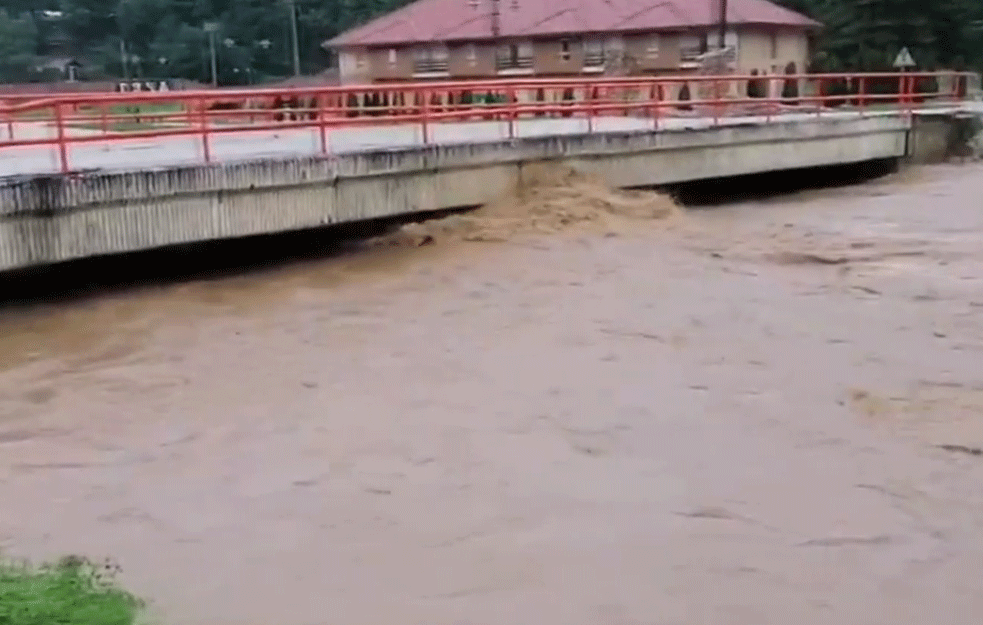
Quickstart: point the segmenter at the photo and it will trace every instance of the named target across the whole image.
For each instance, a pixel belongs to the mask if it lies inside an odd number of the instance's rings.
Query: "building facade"
[[[482,79],[535,76],[547,77],[652,75],[685,73],[697,69],[699,56],[708,49],[701,34],[653,32],[648,33],[594,37],[571,35],[547,39],[510,40],[502,43],[482,42],[457,42],[347,47],[337,50],[341,83],[400,82],[424,80]],[[789,62],[801,71],[806,67],[810,54],[810,38],[806,32],[793,30],[748,28],[732,30],[728,36],[728,45],[733,51],[735,72],[781,73]]]
[[[499,13],[484,13],[479,0],[419,0],[405,8],[336,37],[324,44],[337,53],[339,74],[342,83],[397,82],[428,80],[481,79],[536,76],[543,77],[660,75],[693,72],[701,54],[717,46],[717,21],[709,5],[698,10],[684,0],[664,0],[647,8],[644,4],[653,0],[627,0],[621,13],[615,0],[581,0],[566,9],[558,0],[537,0],[553,9],[544,11],[535,0],[515,0]],[[763,0],[729,0],[727,47],[733,69],[738,72],[781,73],[790,62],[803,72],[808,62],[811,38],[819,25],[808,18]]]

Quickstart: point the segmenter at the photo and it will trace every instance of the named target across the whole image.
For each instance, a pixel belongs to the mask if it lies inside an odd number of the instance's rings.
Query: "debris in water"
[[[442,237],[481,242],[504,242],[521,235],[554,233],[575,227],[594,227],[602,230],[605,236],[616,236],[620,232],[627,232],[641,220],[672,220],[683,213],[678,204],[669,196],[653,191],[631,191],[615,189],[596,178],[566,167],[538,166],[524,169],[522,182],[517,189],[475,211],[405,226],[397,234],[380,240],[379,245],[427,245]]]
[[[983,449],[976,447],[970,447],[962,445],[946,444],[937,445],[938,448],[953,453],[962,453],[975,456],[979,456],[983,455]]]

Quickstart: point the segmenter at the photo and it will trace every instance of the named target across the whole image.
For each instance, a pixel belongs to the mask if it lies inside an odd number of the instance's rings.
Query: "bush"
[[[132,625],[136,623],[143,606],[142,602],[118,586],[114,580],[120,568],[109,561],[98,566],[83,558],[69,556],[55,563],[37,566],[0,559],[0,625]]]

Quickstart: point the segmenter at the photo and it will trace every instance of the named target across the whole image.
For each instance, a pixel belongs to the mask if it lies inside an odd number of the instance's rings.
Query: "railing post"
[[[99,106],[100,120],[100,124],[101,130],[104,135],[108,134],[109,130],[108,125],[108,118],[107,105],[104,103],[100,103]]]
[[[327,134],[326,105],[325,107],[326,96],[322,94],[317,95],[315,100],[317,104],[317,111],[319,126],[320,141],[322,154],[328,154]]]
[[[585,83],[585,92],[587,100],[587,121],[588,133],[594,133],[597,99],[601,97],[601,90],[597,87],[589,83]]]
[[[902,71],[901,80],[901,95],[902,109],[906,118],[911,116],[911,101],[909,85],[909,77],[907,71]]]
[[[652,87],[653,91],[652,96],[652,106],[653,128],[654,131],[658,131],[660,126],[661,104],[663,88],[661,82],[655,81]]]
[[[205,100],[198,98],[195,103],[198,114],[199,129],[202,137],[203,157],[206,164],[211,162],[211,152],[209,140],[207,112]]]
[[[719,81],[715,75],[710,82],[711,104],[713,123],[714,126],[718,126],[722,104]],[[705,90],[705,84],[701,90]]]
[[[58,147],[61,172],[68,173],[70,169],[69,163],[67,143],[65,128],[64,111],[62,103],[57,102],[54,107],[56,126],[57,147]]]
[[[430,105],[430,101],[432,94],[429,89],[422,89],[422,105],[421,116],[422,138],[423,144],[429,144],[429,127]]]
[[[812,105],[816,107],[817,118],[821,117],[825,103],[824,82],[822,77],[818,77],[814,79],[815,99]]]
[[[861,117],[864,117],[866,112],[866,76],[860,76],[858,80],[858,106]]]
[[[516,138],[517,99],[516,90],[515,86],[510,84],[507,88],[506,92],[507,102],[507,113],[508,135],[510,140]]]

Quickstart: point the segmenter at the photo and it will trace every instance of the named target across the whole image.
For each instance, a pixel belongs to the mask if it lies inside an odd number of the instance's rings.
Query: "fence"
[[[80,144],[115,143],[134,139],[192,137],[199,141],[204,162],[212,161],[211,141],[218,135],[297,128],[313,129],[319,135],[321,152],[329,153],[328,134],[335,128],[417,123],[422,129],[423,142],[431,141],[434,126],[451,122],[504,121],[508,137],[516,137],[516,125],[525,119],[582,117],[591,133],[598,119],[611,116],[646,118],[657,132],[673,118],[700,117],[715,125],[730,117],[763,117],[765,122],[791,112],[821,115],[847,110],[863,116],[886,108],[907,115],[917,108],[958,104],[979,91],[979,77],[972,73],[938,72],[932,73],[897,73],[648,77],[644,78],[538,79],[313,87],[309,88],[98,94],[67,94],[0,107],[0,121],[6,128],[0,151],[41,146],[57,149],[61,172],[71,172],[71,147]]]

